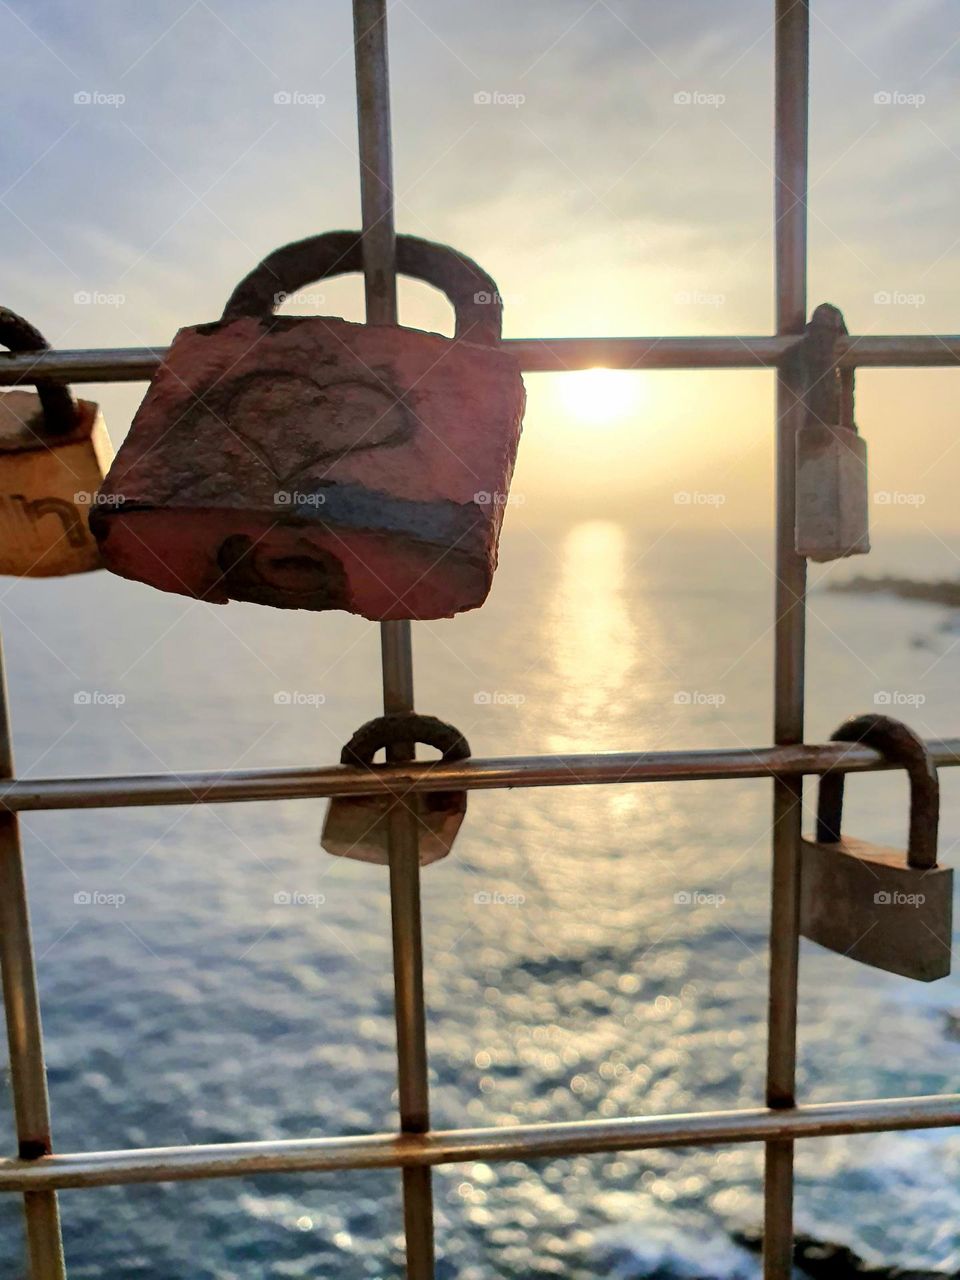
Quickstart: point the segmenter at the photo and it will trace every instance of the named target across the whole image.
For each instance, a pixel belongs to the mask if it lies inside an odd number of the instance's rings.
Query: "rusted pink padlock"
[[[517,361],[500,346],[501,307],[496,285],[473,261],[447,247],[406,235],[397,239],[397,270],[442,288],[455,307],[455,338],[400,327],[353,324],[336,317],[275,316],[275,302],[318,279],[362,269],[361,236],[354,232],[333,232],[286,246],[270,255],[236,288],[220,321],[179,331],[110,470],[91,522],[107,568],[162,589],[219,603],[235,598],[285,608],[344,609],[372,619],[441,618],[481,605],[491,587],[506,497],[513,469],[526,397]]]

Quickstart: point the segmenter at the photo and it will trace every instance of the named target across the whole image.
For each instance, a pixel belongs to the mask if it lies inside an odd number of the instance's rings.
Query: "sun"
[[[644,400],[643,375],[631,370],[620,370],[598,367],[563,375],[560,388],[563,401],[570,414],[582,422],[600,425],[611,425],[622,421],[640,408]]]

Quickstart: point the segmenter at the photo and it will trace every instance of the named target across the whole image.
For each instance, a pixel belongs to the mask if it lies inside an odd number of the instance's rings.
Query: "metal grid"
[[[505,343],[528,371],[564,371],[600,365],[630,369],[777,368],[777,569],[774,746],[751,750],[555,755],[420,766],[401,753],[376,772],[341,767],[126,777],[16,780],[0,660],[0,882],[0,956],[19,1155],[0,1162],[0,1190],[23,1194],[31,1280],[61,1280],[66,1275],[57,1204],[57,1189],[282,1172],[394,1167],[402,1169],[408,1277],[424,1280],[434,1275],[431,1169],[434,1164],[474,1160],[513,1160],[672,1146],[746,1142],[766,1143],[764,1272],[768,1280],[789,1280],[793,1224],[793,1141],[798,1138],[959,1125],[960,1094],[796,1106],[799,848],[803,775],[888,768],[873,749],[850,744],[803,745],[806,562],[794,552],[794,446],[803,411],[797,363],[790,359],[806,323],[809,0],[775,0],[777,335],[760,337],[513,340]],[[401,803],[393,807],[390,830],[390,867],[401,1132],[362,1136],[53,1155],[41,1026],[17,813],[27,810],[185,804],[386,793],[400,798],[412,791],[745,778],[771,776],[774,798],[767,1086],[765,1107],[733,1111],[441,1132],[430,1130],[416,820]],[[396,323],[393,198],[385,0],[354,0],[367,317],[373,323]],[[127,348],[0,357],[0,386],[33,381],[39,373],[74,382],[135,381],[151,377],[163,352]],[[960,363],[960,338],[953,336],[847,337],[837,347],[841,366],[945,366]],[[410,623],[382,624],[383,708],[393,713],[414,707]],[[960,738],[929,743],[938,766],[960,765]]]

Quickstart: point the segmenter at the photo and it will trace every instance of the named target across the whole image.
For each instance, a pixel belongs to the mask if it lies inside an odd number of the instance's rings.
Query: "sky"
[[[647,2],[643,0],[487,0],[481,4],[393,0],[389,17],[398,229],[455,245],[492,272],[505,303],[505,336],[764,334],[773,330],[773,41],[771,0]],[[79,7],[64,0],[0,0],[6,71],[0,216],[4,304],[27,315],[57,347],[166,345],[179,326],[217,318],[232,287],[267,251],[308,234],[360,223],[350,4],[345,0],[161,0],[149,6],[106,0]],[[840,305],[851,333],[947,333],[957,328],[954,302],[960,282],[960,130],[955,85],[960,69],[960,16],[946,0],[816,0],[813,6],[809,300]],[[529,407],[513,491],[528,521],[616,514],[655,527],[667,520],[761,528],[772,522],[774,377],[769,371],[528,376]],[[958,371],[870,371],[858,375],[858,423],[870,446],[872,489],[906,497],[873,510],[880,528],[960,528],[956,491]],[[362,317],[361,282],[353,277],[314,290],[285,309]],[[401,288],[402,321],[450,332],[450,309],[429,288],[411,283]],[[136,385],[95,389],[118,444],[145,389]],[[677,494],[714,495],[679,512]]]

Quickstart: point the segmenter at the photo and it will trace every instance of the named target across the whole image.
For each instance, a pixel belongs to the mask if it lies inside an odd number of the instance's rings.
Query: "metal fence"
[[[57,1203],[57,1189],[286,1172],[391,1167],[402,1169],[408,1277],[423,1280],[434,1275],[431,1167],[441,1163],[545,1158],[576,1154],[743,1142],[766,1143],[764,1265],[767,1280],[790,1277],[793,1233],[793,1142],[798,1138],[960,1125],[960,1094],[797,1106],[795,1095],[797,1009],[799,849],[803,776],[888,768],[877,752],[856,744],[803,745],[806,562],[794,550],[795,436],[804,413],[795,352],[806,324],[809,0],[775,0],[776,86],[776,336],[517,340],[505,342],[528,371],[561,372],[600,365],[630,369],[777,368],[777,449],[774,745],[753,750],[551,755],[424,765],[403,754],[373,772],[345,767],[126,777],[16,780],[5,691],[0,698],[0,774],[9,781],[0,794],[0,955],[19,1156],[0,1161],[0,1190],[23,1194],[31,1280],[58,1280],[66,1275]],[[741,778],[771,776],[774,807],[766,1105],[755,1109],[448,1131],[430,1129],[416,818],[399,802],[390,813],[390,861],[400,1122],[399,1133],[53,1155],[42,1034],[17,813],[23,811],[385,794],[399,799],[410,792]],[[396,323],[393,198],[385,0],[354,0],[367,315],[373,323]],[[68,351],[0,357],[0,385],[31,381],[42,374],[74,382],[137,381],[151,377],[163,353],[148,349]],[[945,366],[960,363],[960,338],[953,336],[846,337],[837,345],[840,367]],[[414,707],[410,623],[381,624],[384,711],[405,712]],[[938,766],[960,765],[960,738],[929,743]]]

